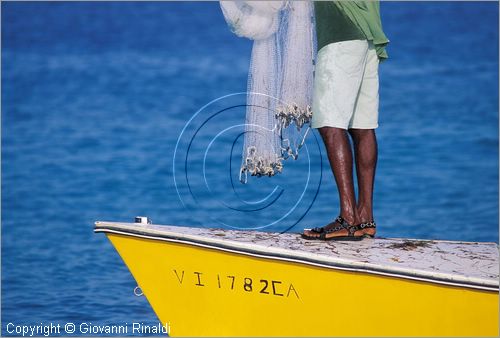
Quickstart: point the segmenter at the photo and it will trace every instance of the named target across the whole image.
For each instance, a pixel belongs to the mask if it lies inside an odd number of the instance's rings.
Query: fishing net
[[[240,181],[245,184],[249,176],[272,176],[283,171],[283,161],[289,158],[296,159],[310,129],[310,120],[312,116],[311,105],[313,82],[313,71],[316,46],[313,3],[308,1],[220,1],[222,12],[230,28],[236,35],[254,40],[253,44],[248,78],[246,120],[240,175]]]

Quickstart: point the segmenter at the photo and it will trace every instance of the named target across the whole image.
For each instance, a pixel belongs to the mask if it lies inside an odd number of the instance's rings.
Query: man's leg
[[[347,132],[343,129],[331,127],[321,127],[319,130],[326,148],[329,161],[337,186],[340,202],[340,215],[349,223],[353,225],[357,218],[356,211],[356,201],[353,180],[353,156],[349,139]]]
[[[373,221],[373,196],[374,180],[377,161],[377,143],[375,130],[378,126],[379,94],[379,81],[378,72],[379,62],[375,47],[370,43],[362,82],[356,103],[353,116],[348,126],[348,130],[354,141],[354,147],[356,167],[356,171],[358,180],[358,191],[357,212],[359,219],[357,224]],[[369,227],[365,229],[365,233],[369,235],[375,235],[375,228]]]
[[[374,129],[349,129],[349,132],[353,139],[354,143],[356,170],[358,182],[357,223],[369,222],[373,220],[373,198],[374,180],[376,168],[378,152],[375,131]],[[373,235],[375,234],[375,229],[370,228],[366,230],[368,234]]]
[[[346,220],[349,224],[353,225],[357,224],[358,219],[353,179],[353,156],[350,142],[348,134],[346,130],[340,128],[330,127],[321,127],[319,130],[325,145],[330,164],[337,186],[340,202],[340,216]],[[332,233],[326,237],[348,236],[348,230],[342,229]],[[340,225],[334,221],[324,227],[326,231]],[[320,234],[310,231],[305,231],[306,235],[319,238]],[[358,231],[353,235],[358,236],[363,234],[363,231]]]

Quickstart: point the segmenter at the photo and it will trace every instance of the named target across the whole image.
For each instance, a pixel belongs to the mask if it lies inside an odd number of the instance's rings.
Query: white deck
[[[352,242],[338,241],[313,241],[302,239],[298,233],[287,233],[283,234],[252,231],[229,230],[160,225],[152,225],[129,223],[96,222],[95,232],[115,233],[161,240],[179,242],[249,255],[304,263],[338,269],[351,270],[428,281],[437,283],[462,286],[490,290],[499,290],[499,252],[497,243],[488,243],[378,238]]]

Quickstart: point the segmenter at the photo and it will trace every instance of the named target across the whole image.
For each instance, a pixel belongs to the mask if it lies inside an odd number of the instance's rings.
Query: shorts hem
[[[316,125],[311,125],[311,128],[316,129],[318,129],[324,127],[330,127],[337,128],[345,130],[349,129],[348,128],[348,127],[344,125],[342,126],[338,124],[334,123],[323,122],[323,123]]]
[[[348,126],[348,129],[377,129],[379,126],[378,122],[377,124],[373,125],[356,125]]]

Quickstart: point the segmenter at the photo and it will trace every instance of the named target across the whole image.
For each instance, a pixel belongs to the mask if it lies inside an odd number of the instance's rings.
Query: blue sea
[[[318,132],[311,131],[297,161],[287,160],[282,174],[272,178],[250,178],[246,186],[237,181],[241,157],[241,125],[244,121],[244,94],[245,89],[252,42],[230,33],[217,2],[1,2],[2,45],[2,151],[1,314],[3,335],[11,335],[6,325],[66,324],[119,325],[135,322],[153,325],[158,322],[146,299],[132,294],[136,283],[106,237],[92,232],[95,220],[130,222],[136,216],[148,216],[157,224],[299,232],[305,227],[325,225],[338,215],[338,194]],[[379,157],[375,187],[375,214],[379,236],[498,242],[499,217],[498,210],[498,124],[498,2],[383,2],[381,7],[384,30],[391,41],[388,50],[390,59],[380,65],[380,125],[378,129]]]

